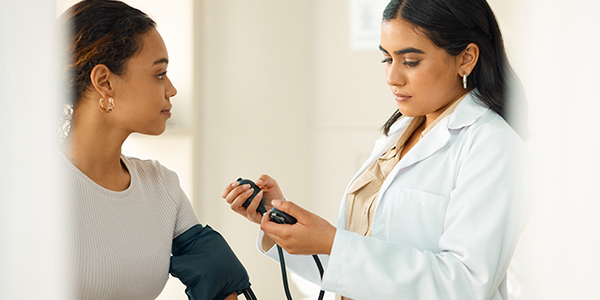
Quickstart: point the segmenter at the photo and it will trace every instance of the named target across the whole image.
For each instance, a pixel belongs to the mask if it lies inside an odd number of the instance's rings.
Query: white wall
[[[54,2],[37,0],[25,1],[0,1],[0,105],[2,112],[0,119],[0,299],[41,299],[64,300],[70,297],[69,277],[67,272],[65,208],[56,177],[57,131],[59,87],[60,69],[58,65],[58,46],[54,24]]]
[[[600,3],[596,1],[584,1],[529,0],[519,2],[518,6],[521,11],[519,38],[515,59],[521,67],[521,76],[526,87],[532,108],[531,125],[533,135],[529,142],[539,167],[533,190],[538,206],[528,228],[524,234],[517,258],[522,261],[523,299],[600,299],[600,255],[600,197],[598,191],[600,180],[600,120],[597,115],[600,110],[600,98],[598,91],[600,60],[598,55],[600,22],[598,18]]]

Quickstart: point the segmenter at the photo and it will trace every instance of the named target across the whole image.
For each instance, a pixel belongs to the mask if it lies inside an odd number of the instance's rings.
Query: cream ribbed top
[[[66,184],[70,210],[73,243],[71,252],[76,292],[76,299],[86,299],[95,300],[112,299],[116,300],[155,299],[163,289],[168,277],[172,239],[199,222],[189,201],[181,188],[177,175],[156,161],[139,159],[123,156],[121,157],[131,176],[130,186],[125,191],[117,192],[105,189],[94,182],[78,169],[62,154],[62,171]]]

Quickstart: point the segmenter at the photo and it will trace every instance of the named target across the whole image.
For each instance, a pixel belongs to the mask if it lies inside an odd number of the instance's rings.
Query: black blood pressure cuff
[[[186,293],[190,300],[222,300],[235,291],[238,295],[250,286],[249,277],[245,269],[223,237],[209,226],[204,226],[197,224],[180,235],[173,240],[170,267],[170,273],[181,281],[186,287]]]

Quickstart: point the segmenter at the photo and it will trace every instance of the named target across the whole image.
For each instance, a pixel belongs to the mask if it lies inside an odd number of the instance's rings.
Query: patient
[[[169,58],[165,44],[152,19],[142,12],[120,1],[84,0],[71,7],[60,17],[67,36],[65,75],[68,79],[69,100],[63,125],[61,170],[68,189],[73,240],[72,255],[77,299],[155,299],[162,291],[170,273],[180,279],[187,287],[186,294],[193,299],[234,299],[250,285],[246,271],[222,237],[208,226],[201,226],[189,201],[180,186],[177,174],[153,160],[142,160],[121,155],[121,147],[128,136],[134,132],[158,136],[165,131],[167,121],[171,116],[171,99],[178,92],[167,76]]]

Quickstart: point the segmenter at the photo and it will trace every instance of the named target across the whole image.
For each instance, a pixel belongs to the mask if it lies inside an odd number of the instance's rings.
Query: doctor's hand
[[[253,189],[250,189],[250,185],[246,184],[240,186],[236,180],[234,182],[226,186],[221,195],[230,205],[231,209],[237,213],[245,217],[249,220],[260,225],[262,217],[256,210],[262,198],[264,197],[266,210],[269,211],[272,207],[271,201],[275,199],[281,200],[285,199],[282,192],[274,178],[267,175],[261,175],[254,183],[262,190],[255,197],[247,208],[242,206],[245,202],[253,193]]]
[[[275,200],[271,203],[279,210],[285,212],[297,219],[297,223],[293,224],[278,224],[270,220],[269,213],[262,217],[261,228],[267,236],[284,249],[291,254],[303,254],[307,255],[322,254],[330,254],[333,244],[336,232],[336,228],[324,219],[304,209],[290,201],[283,201]],[[263,249],[265,248],[263,242]]]

